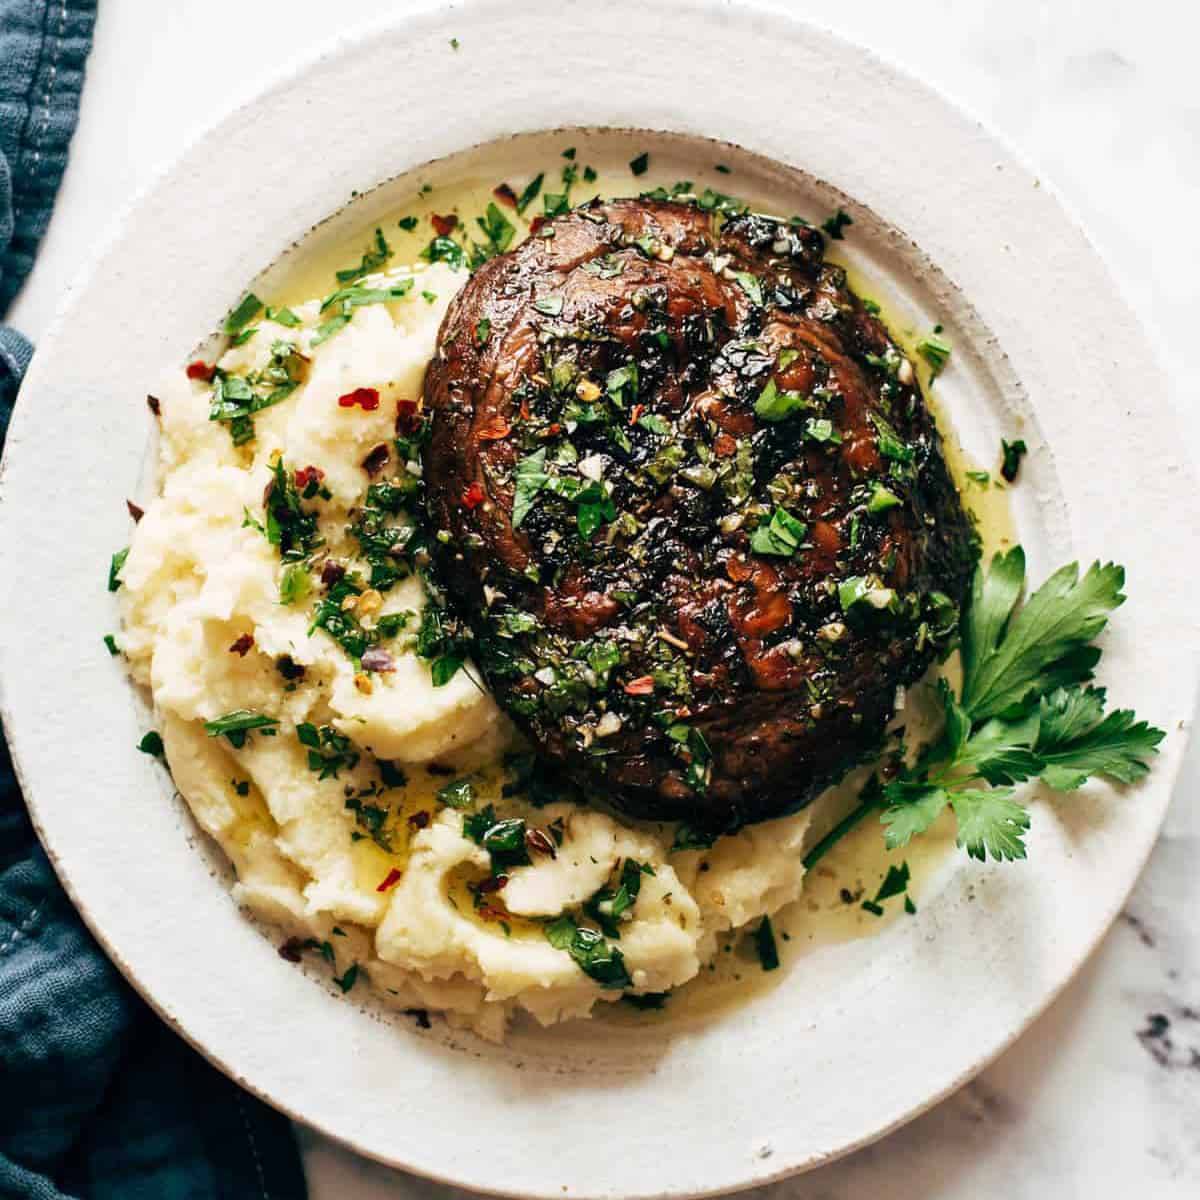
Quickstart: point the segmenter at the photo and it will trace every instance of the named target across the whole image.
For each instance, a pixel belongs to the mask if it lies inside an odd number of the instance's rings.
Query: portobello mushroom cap
[[[952,638],[978,548],[914,373],[875,312],[849,289],[844,268],[825,261],[823,235],[806,224],[674,200],[594,201],[537,226],[527,241],[481,266],[449,307],[423,387],[433,429],[425,457],[428,515],[435,530],[435,572],[450,605],[471,628],[477,662],[499,702],[530,739],[591,795],[640,818],[678,820],[713,834],[798,809],[879,748],[900,687],[917,679]]]

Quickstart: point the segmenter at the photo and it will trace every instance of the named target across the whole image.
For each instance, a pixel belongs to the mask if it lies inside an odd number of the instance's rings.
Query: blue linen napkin
[[[0,739],[0,1197],[24,1200],[219,1200],[304,1200],[306,1189],[290,1122],[237,1087],[184,1044],[136,997],[91,938],[62,890],[32,830],[4,743]],[[24,281],[50,217],[75,123],[95,17],[95,0],[0,0],[0,318]],[[32,348],[16,330],[0,325],[0,443]]]

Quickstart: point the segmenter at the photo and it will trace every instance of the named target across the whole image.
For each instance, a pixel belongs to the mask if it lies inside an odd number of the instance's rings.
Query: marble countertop
[[[1012,1049],[958,1094],[883,1141],[825,1169],[748,1195],[776,1200],[966,1200],[1004,1196],[1008,1200],[1100,1200],[1132,1193],[1160,1200],[1194,1200],[1200,1193],[1200,868],[1200,746],[1193,744],[1162,839],[1118,924],[1074,983]],[[1004,136],[1073,206],[1148,326],[1156,332],[1175,381],[1174,398],[1194,456],[1200,458],[1200,367],[1192,350],[1200,288],[1200,107],[1192,87],[1200,10],[1169,0],[1144,0],[1135,11],[1116,0],[1048,3],[1035,0],[974,0],[949,7],[938,0],[861,0],[850,6],[779,0],[773,5],[840,31],[937,86]],[[265,59],[272,66],[309,53],[345,27],[345,8],[320,0],[157,0],[104,0],[78,130],[57,212],[34,274],[9,317],[36,341],[77,267],[130,196],[195,132],[257,89]],[[315,1134],[299,1130],[314,1200],[444,1199],[458,1193],[364,1162]],[[405,0],[355,0],[354,20],[369,21],[411,5]]]

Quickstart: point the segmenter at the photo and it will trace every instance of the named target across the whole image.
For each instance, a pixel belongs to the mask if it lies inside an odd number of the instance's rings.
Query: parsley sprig
[[[1016,860],[1025,858],[1030,816],[1016,786],[1035,778],[1055,791],[1073,791],[1095,775],[1130,784],[1145,776],[1164,733],[1123,708],[1105,712],[1106,691],[1088,684],[1101,653],[1091,642],[1106,626],[1110,613],[1123,603],[1124,570],[1113,564],[1095,564],[1081,575],[1076,562],[1058,569],[1022,606],[1019,602],[1025,583],[1025,555],[1020,546],[994,557],[988,570],[979,565],[960,624],[963,680],[957,696],[943,679],[938,686],[945,719],[941,735],[918,754],[914,762],[884,784],[874,777],[865,788],[860,806],[809,852],[805,865],[810,867],[870,812],[879,812],[888,848],[899,849],[927,830],[948,807],[957,821],[957,843],[974,859]]]

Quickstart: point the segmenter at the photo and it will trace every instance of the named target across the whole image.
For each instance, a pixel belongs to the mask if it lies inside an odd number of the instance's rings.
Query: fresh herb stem
[[[808,872],[841,840],[857,827],[867,816],[883,807],[883,797],[874,776],[861,793],[864,798],[861,803],[844,817],[821,839],[808,851],[803,860],[804,870]]]

